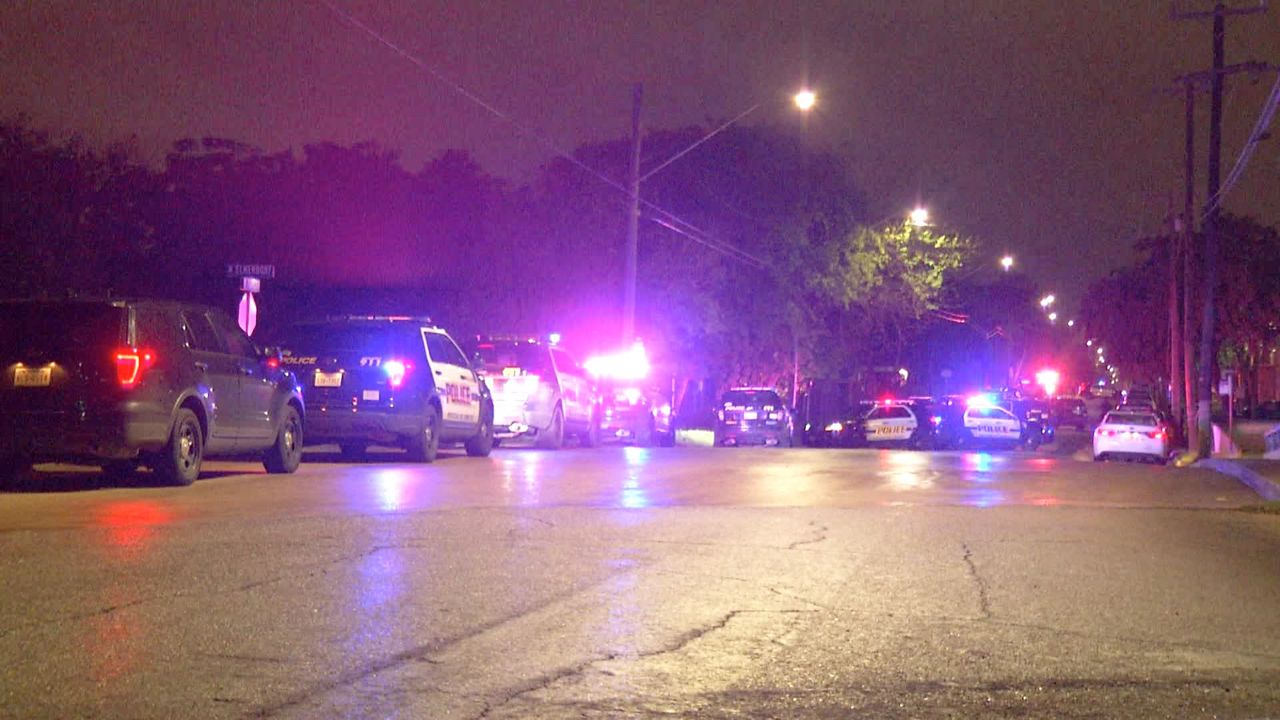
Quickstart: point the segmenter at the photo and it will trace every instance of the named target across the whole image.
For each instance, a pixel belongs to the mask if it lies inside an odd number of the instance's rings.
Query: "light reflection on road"
[[[642,483],[641,475],[650,460],[650,449],[628,446],[623,449],[626,466],[626,472],[618,502],[622,507],[630,509],[641,509],[649,507],[650,503],[648,493]]]

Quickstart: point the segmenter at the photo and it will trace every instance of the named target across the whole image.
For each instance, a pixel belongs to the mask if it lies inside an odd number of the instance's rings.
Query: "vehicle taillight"
[[[155,361],[155,355],[153,351],[126,347],[117,350],[115,354],[115,363],[118,381],[122,387],[131,388],[137,385],[141,381],[144,371],[152,366]]]
[[[412,368],[412,364],[399,360],[392,359],[381,363],[381,367],[388,379],[389,384],[393,389],[397,389],[401,387],[409,372]]]
[[[1158,430],[1156,431],[1149,431],[1145,433],[1147,437],[1154,439],[1163,439],[1165,435],[1163,431]]]

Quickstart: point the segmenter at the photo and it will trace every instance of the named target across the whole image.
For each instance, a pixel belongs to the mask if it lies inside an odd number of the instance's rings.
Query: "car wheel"
[[[200,424],[194,412],[186,408],[179,408],[169,438],[165,446],[158,454],[152,467],[158,482],[168,485],[191,485],[197,478],[201,468],[203,453],[203,436]]]
[[[343,459],[351,461],[359,460],[364,458],[367,450],[366,444],[358,442],[350,442],[346,443],[339,443],[340,452]]]
[[[553,413],[552,420],[546,431],[539,435],[537,446],[543,449],[558,450],[563,446],[564,436],[564,422],[563,413],[561,407],[557,405]]]
[[[1104,462],[1106,458],[1105,459],[1105,454],[1098,454],[1093,457],[1095,462]]]
[[[414,462],[431,463],[437,458],[440,439],[439,434],[439,417],[434,405],[429,405],[423,417],[423,423],[421,431],[408,441],[407,448],[409,459]]]
[[[303,442],[303,429],[300,415],[294,407],[286,405],[281,419],[275,442],[265,453],[263,459],[264,466],[269,473],[286,474],[295,472],[301,461]]]
[[[106,462],[101,465],[102,472],[105,479],[113,484],[125,482],[133,478],[139,463],[135,460],[118,460]]]
[[[492,411],[486,412],[482,411],[478,433],[465,443],[465,450],[468,456],[475,457],[485,457],[489,456],[494,445]]]

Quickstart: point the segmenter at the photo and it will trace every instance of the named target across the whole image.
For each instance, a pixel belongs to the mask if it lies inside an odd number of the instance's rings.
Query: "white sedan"
[[[1169,453],[1169,436],[1168,429],[1155,413],[1138,409],[1117,409],[1107,413],[1102,422],[1093,433],[1093,455],[1096,462],[1112,458],[1133,458],[1165,463]]]

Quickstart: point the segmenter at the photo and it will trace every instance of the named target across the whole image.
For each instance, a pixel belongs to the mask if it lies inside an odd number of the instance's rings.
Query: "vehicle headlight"
[[[840,422],[832,422],[825,427],[825,432],[840,432],[843,428],[843,424]]]

